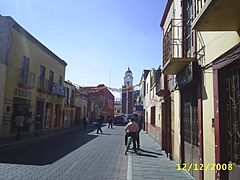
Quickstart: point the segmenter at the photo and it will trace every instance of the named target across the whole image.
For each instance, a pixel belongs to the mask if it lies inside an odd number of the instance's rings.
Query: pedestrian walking
[[[101,127],[104,119],[102,115],[97,119],[97,133],[98,135],[100,130],[101,134],[103,133]]]
[[[24,125],[26,132],[27,137],[30,133],[30,131],[32,124],[33,120],[32,115],[32,113],[28,108],[25,112],[24,123]]]
[[[17,131],[16,136],[16,140],[19,140],[20,139],[20,135],[22,128],[23,130],[24,124],[24,115],[23,111],[18,111],[17,110],[16,115],[14,120]]]
[[[87,120],[85,116],[82,120],[84,130],[85,129],[87,128]]]
[[[41,129],[42,124],[41,115],[36,115],[35,118],[35,135],[38,135]]]
[[[113,129],[113,119],[108,116],[108,121],[109,125],[108,126],[108,130],[111,126],[111,129]]]

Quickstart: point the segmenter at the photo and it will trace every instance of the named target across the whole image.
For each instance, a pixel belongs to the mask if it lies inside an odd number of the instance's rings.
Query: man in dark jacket
[[[97,133],[98,135],[100,130],[101,134],[103,133],[101,127],[104,120],[104,117],[101,115],[97,120]]]

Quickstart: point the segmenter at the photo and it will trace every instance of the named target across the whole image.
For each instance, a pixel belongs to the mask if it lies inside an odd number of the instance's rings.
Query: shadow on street
[[[50,164],[58,160],[73,151],[92,140],[98,136],[96,135],[91,135],[87,133],[91,132],[95,130],[94,126],[90,128],[85,130],[74,131],[56,135],[48,137],[42,138],[41,140],[24,145],[9,149],[0,149],[0,162],[3,163],[19,164],[36,165],[45,165]]]
[[[143,152],[144,152],[157,155],[162,155],[162,153],[160,153],[149,151],[143,149],[139,149]]]

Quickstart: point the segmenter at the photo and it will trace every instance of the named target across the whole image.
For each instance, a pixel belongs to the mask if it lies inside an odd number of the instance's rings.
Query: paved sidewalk
[[[177,170],[177,166],[175,161],[172,161],[167,158],[164,152],[162,152],[160,146],[155,142],[151,136],[147,134],[143,131],[140,135],[141,153],[142,154],[138,155],[134,153],[129,153],[128,158],[128,180],[154,180],[152,179],[159,180],[175,180],[179,179],[183,180],[190,179],[194,179],[193,177],[189,175],[187,171],[180,170],[182,171]]]

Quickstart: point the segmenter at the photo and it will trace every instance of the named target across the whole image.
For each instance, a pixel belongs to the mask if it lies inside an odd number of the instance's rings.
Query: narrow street
[[[112,129],[108,129],[105,125],[103,128],[103,134],[96,134],[96,130],[92,129],[89,129],[89,133],[82,131],[75,131],[53,136],[40,141],[16,148],[1,150],[0,179],[2,180],[37,179],[47,179],[51,180],[58,179],[66,180],[70,179],[83,180],[90,179],[94,180],[99,179],[134,179],[138,180],[145,179],[193,179],[186,171],[177,171],[176,163],[166,158],[165,154],[161,151],[159,146],[149,135],[144,132],[141,133],[141,154],[137,155],[129,151],[128,156],[124,155],[125,148],[124,143],[124,126],[116,126]]]

